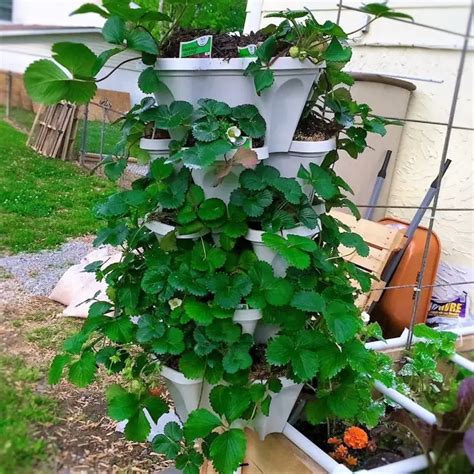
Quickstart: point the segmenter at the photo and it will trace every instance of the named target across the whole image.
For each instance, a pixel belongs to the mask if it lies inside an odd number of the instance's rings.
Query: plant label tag
[[[239,57],[250,58],[258,57],[256,55],[257,46],[256,44],[252,44],[244,47],[238,47],[238,53]]]
[[[213,39],[213,35],[206,35],[187,42],[181,42],[180,45],[179,58],[188,58],[192,57],[197,58],[210,58],[212,55]]]

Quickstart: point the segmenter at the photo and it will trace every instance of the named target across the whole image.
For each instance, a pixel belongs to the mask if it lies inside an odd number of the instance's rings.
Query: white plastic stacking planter
[[[251,242],[253,249],[259,260],[264,261],[272,265],[275,275],[279,277],[285,276],[288,265],[283,258],[274,251],[266,246],[263,241],[263,237],[264,231],[249,229],[245,239]],[[318,226],[316,229],[310,229],[304,226],[300,226],[295,228],[282,231],[280,235],[286,238],[290,235],[295,235],[312,238],[318,234],[320,230]]]
[[[262,319],[262,314],[260,310],[250,309],[240,309],[235,311],[233,318],[233,321],[239,324],[242,328],[243,334],[249,334],[253,336],[255,332],[257,325],[258,321]]]
[[[219,198],[227,204],[229,203],[231,193],[239,187],[239,177],[244,169],[241,165],[234,166],[229,174],[224,178],[222,182],[216,185],[216,175],[218,170],[219,164],[222,164],[227,158],[229,161],[236,152],[231,152],[224,158],[223,156],[219,158],[216,164],[202,169],[193,169],[192,176],[195,183],[204,189],[206,198]],[[254,148],[259,160],[266,160],[269,156],[268,147]]]
[[[168,367],[164,366],[161,371],[161,376],[165,379],[166,385],[175,405],[175,410],[181,421],[185,423],[188,417],[189,413],[198,408],[202,396],[203,380],[201,379],[191,380],[186,378],[182,373]]]
[[[148,152],[152,160],[159,158],[168,158],[169,154],[169,146],[172,139],[152,139],[142,138],[140,141],[140,148]]]
[[[156,237],[160,239],[176,229],[175,227],[158,221],[148,221],[145,225],[148,229],[155,233]],[[209,233],[206,231],[202,231],[200,232],[191,234],[183,235],[177,234],[177,239],[189,240],[193,240],[198,238]]]
[[[254,335],[254,339],[257,344],[265,344],[280,331],[280,325],[269,324],[258,322]]]
[[[288,153],[272,153],[267,164],[278,169],[283,177],[296,177],[301,165],[308,169],[310,162],[320,166],[324,159],[329,152],[336,149],[336,139],[332,138],[324,141],[292,141],[290,148]]]
[[[168,104],[175,100],[184,100],[195,105],[200,98],[208,98],[222,101],[234,106],[245,104],[254,104],[267,122],[267,141],[270,152],[287,152],[290,148],[294,133],[312,86],[322,72],[324,65],[315,65],[308,60],[303,61],[287,57],[277,59],[271,68],[275,75],[275,81],[272,87],[262,92],[261,96],[256,95],[254,81],[251,76],[244,76],[245,69],[255,59],[243,58],[234,58],[229,60],[204,58],[170,58],[158,59],[156,66],[160,79],[165,86],[154,94],[159,104]]]
[[[269,414],[268,417],[261,413],[257,414],[256,418],[251,422],[251,426],[258,434],[262,441],[268,434],[275,433],[279,433],[283,432],[289,417],[294,406],[303,387],[303,384],[298,384],[287,378],[281,376],[280,380],[283,386],[282,390],[278,393],[272,395]]]

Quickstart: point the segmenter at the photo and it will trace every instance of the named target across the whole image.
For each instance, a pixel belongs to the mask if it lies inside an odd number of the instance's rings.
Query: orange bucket
[[[404,329],[409,327],[413,312],[415,292],[412,288],[386,289],[372,312],[372,318],[380,324],[386,337],[399,337]],[[388,286],[416,285],[419,272],[421,271],[422,261],[428,233],[428,229],[424,227],[418,227],[400,262]],[[437,275],[441,252],[441,245],[438,236],[433,233],[431,238],[426,268],[423,279],[422,285],[433,285]],[[416,323],[425,323],[430,306],[433,288],[422,288],[416,318]],[[385,218],[379,222],[384,225],[397,228],[405,231],[409,227],[408,223],[393,218]]]

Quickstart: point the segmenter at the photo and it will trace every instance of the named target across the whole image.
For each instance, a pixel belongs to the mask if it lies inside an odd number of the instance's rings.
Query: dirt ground
[[[80,325],[80,321],[63,318],[61,314],[63,307],[44,297],[35,297],[28,295],[11,275],[0,269],[0,353],[20,357],[26,361],[28,365],[41,368],[44,378],[37,384],[36,391],[57,400],[59,413],[57,423],[46,427],[33,427],[36,435],[46,440],[51,452],[50,461],[46,465],[37,467],[34,472],[39,473],[146,473],[159,472],[171,464],[163,460],[161,456],[152,452],[146,444],[132,443],[125,440],[121,434],[115,431],[115,422],[106,417],[106,407],[102,390],[107,381],[107,376],[85,389],[79,389],[64,381],[53,387],[49,386],[46,381],[47,368],[56,351],[61,345],[63,340],[76,330]]]

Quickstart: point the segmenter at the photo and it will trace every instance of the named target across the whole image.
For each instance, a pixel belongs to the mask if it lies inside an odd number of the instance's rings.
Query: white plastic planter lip
[[[171,142],[171,139],[156,139],[140,138],[140,148],[147,151],[163,151],[167,153],[169,152],[169,146]]]
[[[162,237],[170,233],[171,232],[175,231],[176,227],[157,221],[151,220],[147,222],[146,221],[145,225],[148,229],[155,233],[157,236]],[[203,231],[195,233],[183,235],[177,234],[177,239],[190,240],[199,238],[207,234],[208,232],[207,230],[203,230]]]
[[[249,334],[253,335],[257,326],[258,321],[262,319],[262,314],[261,310],[255,309],[239,309],[234,312],[233,321],[241,326],[243,334]]]
[[[206,75],[210,71],[216,71],[217,74],[228,72],[232,74],[237,70],[243,71],[247,68],[249,64],[255,62],[255,58],[232,58],[227,60],[220,58],[159,58],[156,63],[156,69],[161,72],[174,72],[181,73],[188,72],[188,74],[194,76],[201,71],[205,71]],[[314,65],[308,60],[302,61],[289,57],[280,57],[271,66],[272,71],[288,71],[288,75],[294,75],[296,70],[299,75],[313,75],[315,70],[324,67],[324,63]]]
[[[290,152],[303,153],[309,153],[307,154],[316,153],[322,153],[331,151],[336,149],[336,139],[337,138],[333,137],[327,140],[317,141],[305,141],[293,140],[290,148]]]
[[[320,230],[317,226],[314,230],[304,226],[299,226],[294,228],[281,231],[276,234],[286,238],[290,235],[294,235],[306,237],[311,238],[318,234]],[[246,240],[253,242],[259,243],[263,243],[263,235],[267,232],[253,229],[249,229],[249,230],[246,236]]]
[[[203,379],[189,379],[185,377],[182,373],[171,368],[167,366],[163,365],[161,369],[161,375],[166,378],[173,382],[183,385],[193,385],[198,384],[203,382]]]
[[[336,461],[291,425],[287,423],[284,429],[283,434],[311,458],[330,474],[354,473],[349,469]],[[381,474],[396,474],[416,472],[428,467],[429,463],[426,455],[422,454],[394,463],[368,470],[359,470],[354,472],[360,474],[364,473]]]

